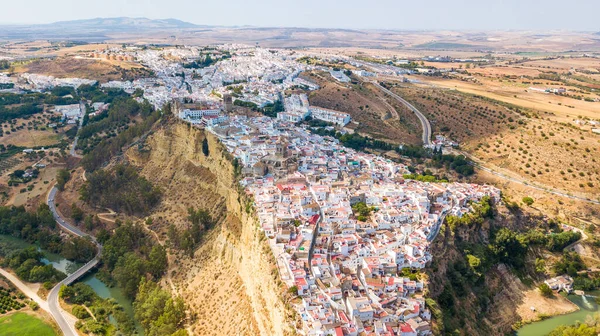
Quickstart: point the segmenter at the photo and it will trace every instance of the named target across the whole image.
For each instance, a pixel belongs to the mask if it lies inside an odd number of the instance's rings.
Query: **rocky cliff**
[[[482,257],[476,263],[468,259],[470,255],[485,256],[484,250],[491,243],[492,233],[503,227],[519,233],[544,224],[545,218],[529,215],[520,211],[512,212],[499,203],[494,211],[495,216],[477,224],[451,229],[447,222],[431,246],[433,261],[427,272],[430,281],[428,288],[431,297],[435,299],[441,308],[436,320],[436,330],[438,334],[455,335],[504,335],[513,333],[513,327],[521,323],[538,319],[542,316],[558,315],[573,311],[576,307],[562,296],[550,298],[543,297],[537,289],[536,283],[540,283],[546,277],[534,271],[535,258],[546,258],[549,254],[538,248],[530,248],[524,258],[524,266],[518,269],[491,259],[488,254],[487,261]],[[530,310],[535,306],[535,311]]]
[[[247,207],[248,199],[235,180],[231,157],[215,136],[203,130],[175,120],[168,120],[151,134],[144,143],[129,149],[126,156],[129,163],[139,167],[142,175],[163,189],[163,198],[161,204],[152,214],[152,223],[149,227],[163,243],[168,243],[167,230],[170,224],[182,229],[190,225],[187,219],[188,207],[208,209],[218,223],[215,228],[206,233],[200,246],[191,257],[175,251],[170,252],[170,269],[165,281],[174,291],[183,296],[190,307],[191,324],[190,331],[197,335],[279,335],[292,334],[294,317],[291,308],[284,301],[285,294],[279,278],[275,261],[251,208]],[[209,154],[203,154],[202,145],[206,138]]]

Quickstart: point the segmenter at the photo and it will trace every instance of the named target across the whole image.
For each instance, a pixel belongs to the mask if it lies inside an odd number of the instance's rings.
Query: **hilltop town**
[[[158,131],[158,121],[167,119],[185,129],[200,132],[184,138],[192,143],[203,140],[202,146],[188,146],[210,158],[207,134],[231,157],[236,191],[246,196],[240,210],[257,222],[261,242],[266,242],[275,261],[277,274],[291,300],[299,335],[359,335],[404,336],[431,335],[445,322],[435,318],[431,297],[426,269],[435,262],[434,239],[461,237],[455,227],[443,226],[448,215],[456,222],[477,211],[480,204],[494,205],[505,204],[518,214],[519,205],[489,183],[470,183],[475,167],[507,181],[529,183],[488,168],[480,158],[470,153],[471,137],[486,133],[468,118],[454,118],[469,127],[445,126],[452,115],[437,118],[445,101],[454,109],[481,116],[484,123],[510,129],[543,121],[513,106],[482,99],[473,103],[474,113],[462,105],[473,101],[432,90],[424,81],[436,82],[442,78],[469,82],[467,65],[484,67],[494,62],[492,57],[415,56],[409,59],[367,57],[360,52],[355,55],[322,53],[307,49],[270,49],[239,44],[155,47],[122,44],[78,52],[71,59],[144,69],[132,78],[109,79],[71,78],[24,72],[0,73],[0,92],[9,95],[34,94],[52,98],[39,109],[50,116],[36,121],[48,132],[71,134],[70,141],[60,143],[73,162],[97,154],[92,151],[105,143],[113,151],[97,161],[70,192],[76,196],[94,170],[112,169],[118,155],[118,162],[147,158],[151,146],[145,141]],[[519,244],[539,239],[538,245],[563,233],[570,233],[556,253],[580,241],[583,230],[566,224],[559,226],[543,217],[544,226],[530,236],[514,238]],[[469,251],[469,281],[478,281],[481,268],[510,263],[487,249],[498,227],[479,234],[486,245],[479,251]],[[583,261],[570,276],[557,271],[554,278],[545,280],[550,264],[537,267],[542,252],[531,259],[536,260],[535,282],[545,283],[550,290],[572,292],[577,272],[586,272]],[[375,137],[368,118],[413,130],[420,124],[419,133],[410,143]],[[589,135],[577,134],[592,162],[597,121],[583,116],[562,123],[560,129],[589,129]],[[537,84],[526,89],[538,95],[565,96],[573,89]],[[598,201],[582,193],[576,195],[531,184],[539,191],[596,205]],[[178,257],[172,234],[174,227],[158,228],[153,234]],[[521,135],[520,143],[505,147],[522,152],[522,163],[532,170],[536,163]],[[46,152],[59,156],[58,150],[35,146],[17,147],[20,156]],[[34,178],[33,169],[44,169],[52,160],[39,160],[21,175],[29,181]],[[141,124],[139,131],[111,148],[109,140]],[[580,177],[590,176],[587,184],[578,184],[581,190],[598,187],[591,170],[578,172]],[[135,107],[130,115],[119,115],[120,97]],[[334,101],[351,100],[363,93],[355,109]],[[187,277],[170,268],[167,282],[176,292],[172,277]],[[536,172],[532,177],[551,173],[549,162]],[[26,132],[24,121],[19,129],[11,125],[9,133]],[[104,121],[114,122],[108,129],[92,128]],[[151,231],[152,214],[148,211],[144,225]],[[372,102],[380,102],[386,112],[379,114]],[[425,114],[421,112],[429,99],[434,107]],[[530,206],[538,200],[523,196],[523,203]],[[489,153],[482,141],[474,150]],[[535,230],[524,224],[520,229],[529,234]],[[562,307],[551,313],[564,313],[571,307]],[[534,136],[537,128],[548,139],[540,126],[531,126]],[[92,98],[77,95],[81,92],[92,92]],[[216,176],[200,169],[198,175]],[[160,222],[168,222],[161,215],[153,217]],[[321,95],[332,95],[333,104]],[[598,103],[596,96],[584,102]],[[496,138],[496,149],[504,144]],[[399,96],[409,97],[413,105]],[[347,139],[361,141],[358,146]]]
[[[404,269],[422,270],[431,259],[429,244],[438,232],[446,214],[458,216],[470,211],[470,202],[478,202],[485,196],[499,202],[501,192],[494,187],[459,183],[426,183],[403,179],[403,174],[408,173],[406,167],[377,156],[358,152],[340,145],[338,141],[312,134],[304,127],[266,117],[250,118],[235,116],[225,123],[210,128],[240,163],[242,177],[240,184],[253,196],[255,209],[279,265],[282,278],[303,300],[296,308],[303,322],[303,331],[309,335],[331,334],[356,335],[363,332],[375,332],[380,335],[429,335],[431,314],[425,303],[423,282],[402,274]]]

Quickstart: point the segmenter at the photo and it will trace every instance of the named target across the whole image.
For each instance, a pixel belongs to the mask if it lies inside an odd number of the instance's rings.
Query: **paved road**
[[[427,146],[431,145],[431,141],[432,131],[430,123],[428,119],[415,107],[407,101],[398,95],[387,89],[375,81],[370,82],[384,92],[400,102],[407,107],[412,111],[413,111],[418,118],[423,128],[422,139],[424,145]]]
[[[72,274],[56,285],[50,292],[48,296],[48,305],[51,314],[56,321],[65,336],[78,336],[74,326],[74,323],[69,321],[65,312],[60,307],[58,294],[62,286],[71,284],[96,266],[99,262],[102,251],[102,246],[97,242],[95,238],[81,231],[67,222],[58,214],[54,201],[58,189],[54,186],[48,195],[47,202],[48,205],[53,214],[53,217],[62,229],[76,236],[89,236],[97,246],[98,252],[94,258]]]
[[[319,231],[319,227],[324,217],[324,213],[321,205],[318,201],[312,185],[308,185],[311,193],[314,200],[319,206],[319,218],[315,226],[314,230],[313,235],[309,249],[308,260],[308,265],[310,274],[312,274],[312,258],[314,253],[314,249]]]

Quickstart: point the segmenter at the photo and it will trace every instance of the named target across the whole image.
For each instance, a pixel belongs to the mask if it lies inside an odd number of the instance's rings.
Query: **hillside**
[[[115,80],[133,80],[144,77],[148,77],[152,74],[148,69],[133,63],[114,61],[104,61],[67,57],[62,57],[54,59],[45,59],[35,60],[16,67],[14,72],[21,73],[28,73],[45,75],[60,78],[79,78],[97,80],[102,83]]]
[[[321,88],[310,93],[309,98],[310,104],[349,113],[355,123],[349,124],[359,133],[390,142],[397,143],[419,144],[421,133],[420,124],[415,114],[403,105],[385,95],[373,85],[368,83],[360,83],[354,84],[337,82],[326,72],[310,72],[303,75],[307,79],[318,84]]]
[[[293,329],[289,322],[294,320],[282,299],[283,295],[274,259],[258,227],[257,219],[244,210],[245,195],[240,193],[233,178],[233,169],[225,151],[213,136],[181,122],[171,121],[150,135],[143,146],[135,146],[126,153],[127,161],[141,169],[141,174],[163,189],[163,201],[152,214],[151,228],[162,242],[167,242],[169,224],[174,224],[179,230],[188,227],[188,207],[207,209],[217,222],[217,226],[205,235],[200,246],[192,256],[170,249],[170,269],[166,281],[190,306],[192,324],[189,330],[198,335],[238,334],[243,335],[280,335],[291,334]],[[202,142],[206,137],[210,151],[207,157],[201,151]]]
[[[454,224],[447,220],[438,236],[432,245],[433,261],[427,272],[430,281],[429,288],[431,296],[436,300],[441,310],[436,321],[438,331],[454,335],[493,335],[512,334],[513,327],[542,317],[568,313],[578,308],[562,296],[543,297],[537,289],[537,285],[546,279],[549,267],[544,270],[538,269],[538,259],[545,260],[548,267],[560,254],[561,247],[552,252],[542,245],[533,242],[532,233],[538,230],[550,230],[550,221],[525,209],[507,209],[503,204],[496,204],[492,212],[481,221],[475,220],[461,224]],[[511,252],[494,256],[501,245]],[[517,239],[528,243],[516,243]],[[530,307],[537,308],[533,312]]]

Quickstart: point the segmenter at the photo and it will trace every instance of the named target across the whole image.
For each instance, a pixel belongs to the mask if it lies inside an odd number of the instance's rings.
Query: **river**
[[[599,306],[595,302],[594,297],[587,297],[583,298],[577,295],[569,295],[568,299],[580,308],[578,311],[571,313],[552,317],[542,321],[532,323],[525,326],[518,330],[517,335],[520,336],[543,336],[548,334],[557,327],[561,325],[574,325],[577,321],[584,322],[587,316],[591,316],[599,311]],[[586,295],[600,296],[600,291],[586,293]]]
[[[87,274],[77,282],[82,282],[88,285],[102,298],[112,298],[123,307],[125,311],[135,322],[132,301],[126,297],[118,287],[109,287],[96,277],[96,270],[92,273]],[[72,262],[57,254],[49,252],[38,247],[38,250],[44,253],[45,257],[42,262],[46,264],[52,264],[52,266],[68,275],[73,273],[83,265],[83,263]],[[32,247],[37,245],[30,244],[18,238],[6,235],[0,235],[0,243],[8,245],[11,249]],[[139,334],[143,333],[141,326],[136,322],[136,328]]]

